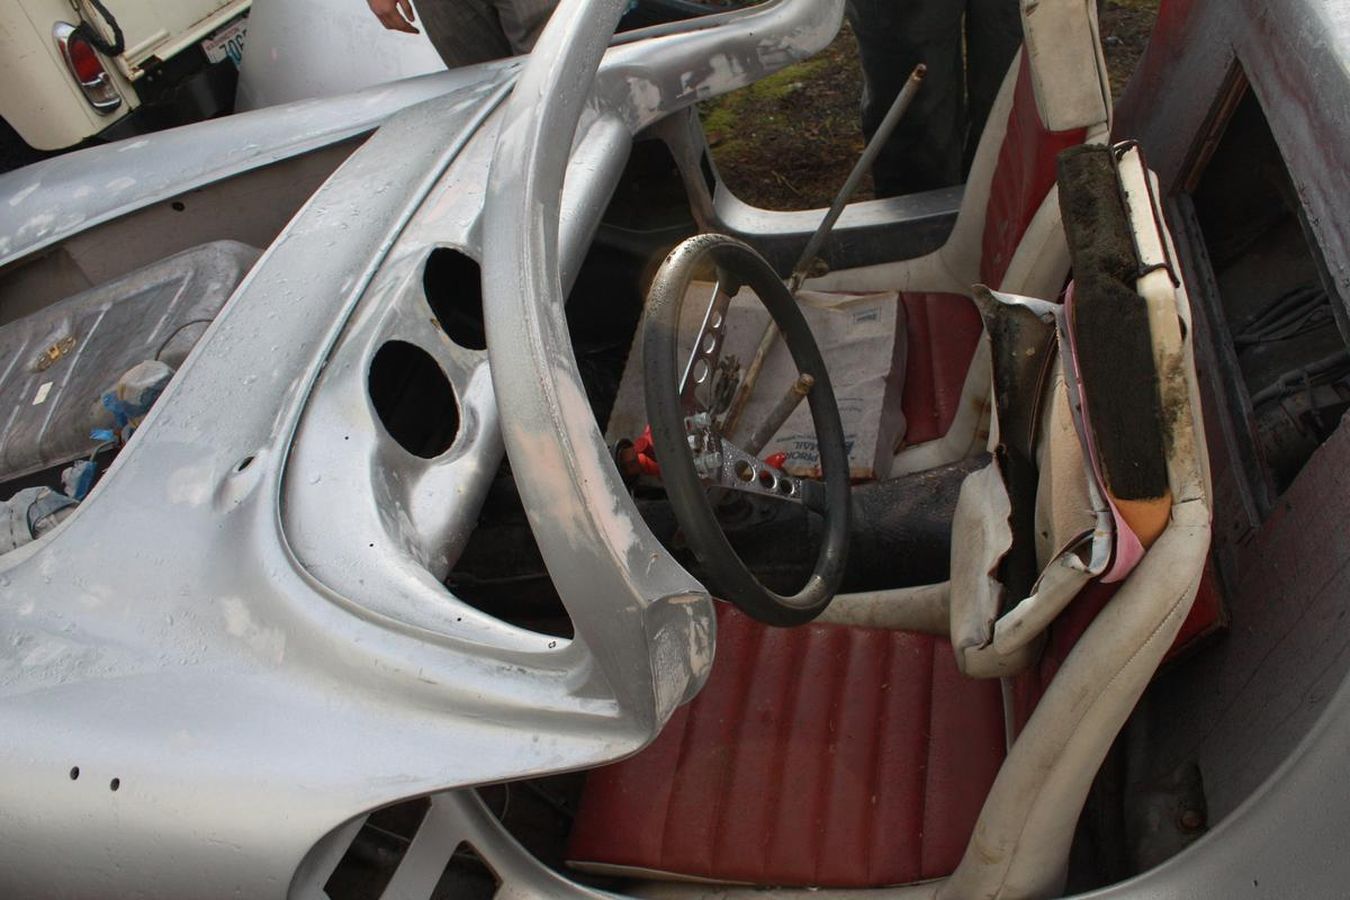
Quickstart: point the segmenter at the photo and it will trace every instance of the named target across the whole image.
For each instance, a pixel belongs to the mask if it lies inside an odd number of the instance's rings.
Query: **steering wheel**
[[[751,616],[770,625],[789,626],[812,620],[827,606],[839,588],[846,562],[850,509],[849,470],[843,428],[825,364],[808,325],[791,293],[769,264],[747,244],[722,234],[701,234],[683,242],[671,252],[657,272],[650,291],[643,340],[646,410],[665,489],[688,543],[709,574],[715,591]],[[816,435],[823,482],[793,477],[732,443],[721,431],[714,404],[698,396],[710,394],[724,337],[730,300],[743,287],[749,287],[759,298],[782,334],[798,372],[815,380],[807,396]],[[708,488],[741,491],[799,504],[824,517],[823,538],[811,577],[798,593],[784,597],[761,584],[732,548],[716,518]],[[718,282],[687,361],[678,371],[680,309],[694,277],[715,268]]]

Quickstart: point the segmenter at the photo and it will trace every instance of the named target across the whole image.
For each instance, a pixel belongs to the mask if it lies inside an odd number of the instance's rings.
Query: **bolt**
[[[1182,811],[1180,818],[1180,826],[1183,831],[1190,832],[1195,832],[1203,828],[1205,823],[1203,814],[1199,811],[1194,809],[1186,809]]]

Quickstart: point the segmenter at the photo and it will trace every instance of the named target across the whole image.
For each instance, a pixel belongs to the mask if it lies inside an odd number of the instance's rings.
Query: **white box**
[[[870,294],[832,294],[804,291],[798,294],[799,303],[825,360],[839,408],[850,460],[850,476],[855,480],[886,479],[896,448],[904,436],[906,425],[901,405],[907,345],[904,312],[897,292]],[[799,376],[785,344],[780,337],[766,359],[753,393],[730,439],[742,443]],[[743,290],[730,303],[721,360],[737,359],[742,371],[749,365],[770,316],[752,293]],[[762,459],[781,451],[787,455],[786,469],[793,475],[819,477],[819,459],[808,405],[804,401],[759,454]],[[646,427],[640,325],[607,429],[609,441],[639,436]],[[696,281],[690,286],[681,311],[681,370],[708,304],[714,285]]]

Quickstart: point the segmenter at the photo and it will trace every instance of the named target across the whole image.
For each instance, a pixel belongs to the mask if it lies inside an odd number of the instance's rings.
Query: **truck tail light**
[[[53,28],[53,35],[67,67],[89,103],[100,113],[107,114],[119,107],[122,101],[101,59],[89,41],[72,26],[59,21]]]

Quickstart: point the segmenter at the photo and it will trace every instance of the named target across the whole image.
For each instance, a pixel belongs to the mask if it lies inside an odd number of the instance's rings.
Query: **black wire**
[[[82,9],[80,12],[81,20],[75,31],[103,54],[112,57],[120,56],[125,50],[125,42],[123,33],[117,21],[100,0],[86,0],[95,9],[112,33],[114,39],[109,43],[100,31],[84,18]]]
[[[1234,335],[1234,341],[1240,347],[1289,339],[1297,337],[1330,323],[1332,319],[1326,291],[1317,287],[1303,286],[1290,291],[1276,299]]]
[[[1326,383],[1328,379],[1319,377],[1330,373],[1338,373],[1345,368],[1350,366],[1350,351],[1338,350],[1330,355],[1286,373],[1251,397],[1253,408],[1273,399],[1279,399],[1297,392],[1301,387],[1306,390],[1313,385],[1315,378],[1318,385]],[[1345,376],[1337,374],[1336,378]]]
[[[196,318],[182,323],[171,332],[159,346],[153,357],[154,360],[159,361],[161,355],[168,345],[185,329],[190,326],[198,324],[209,324],[214,320],[210,318]]]

